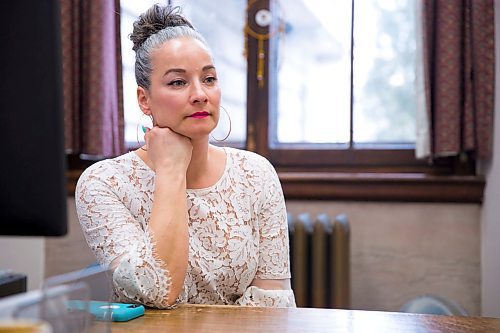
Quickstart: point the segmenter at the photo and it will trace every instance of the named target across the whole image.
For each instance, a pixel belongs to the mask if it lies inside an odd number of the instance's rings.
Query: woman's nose
[[[207,94],[205,92],[201,84],[202,83],[194,83],[192,86],[192,90],[190,100],[191,98],[191,103],[195,104],[196,103],[206,103],[208,100]]]

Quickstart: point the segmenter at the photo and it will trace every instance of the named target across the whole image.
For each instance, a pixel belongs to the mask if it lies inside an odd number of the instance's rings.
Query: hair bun
[[[135,51],[152,35],[167,27],[183,26],[187,26],[194,29],[191,23],[184,17],[180,13],[180,7],[162,6],[155,4],[142,14],[139,17],[133,24],[133,31],[129,37],[134,44],[133,49]]]

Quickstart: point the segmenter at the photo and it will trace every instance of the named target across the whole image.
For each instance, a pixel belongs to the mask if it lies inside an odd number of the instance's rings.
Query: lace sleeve
[[[266,177],[264,181],[264,190],[261,197],[261,208],[259,214],[259,226],[260,230],[259,251],[259,261],[256,278],[263,279],[285,279],[291,277],[289,266],[289,250],[288,227],[286,217],[286,209],[282,189],[277,175],[272,165],[268,162],[267,167],[265,171]]]
[[[120,196],[124,194],[119,190],[120,186],[113,174],[104,168],[90,168],[79,179],[75,193],[75,198],[78,217],[87,242],[100,264],[113,268],[113,286],[118,300],[137,303],[159,308],[168,308],[166,301],[170,285],[170,279],[168,271],[163,262],[156,258],[154,254],[154,247],[151,236],[134,217],[124,203],[125,198]]]
[[[236,304],[246,306],[276,307],[296,307],[294,295],[292,290],[266,290],[258,288],[254,286],[250,286],[236,302]]]
[[[286,217],[286,208],[281,186],[277,175],[271,164],[267,161],[264,172],[263,191],[260,199],[261,203],[259,214],[259,227],[260,231],[259,248],[259,259],[258,266],[255,278],[262,279],[287,279],[291,277],[289,266],[289,251],[288,228]],[[293,290],[266,290],[258,288],[254,286],[250,286],[245,291],[242,296],[238,299],[237,304],[258,306],[275,307],[295,307],[295,300]]]

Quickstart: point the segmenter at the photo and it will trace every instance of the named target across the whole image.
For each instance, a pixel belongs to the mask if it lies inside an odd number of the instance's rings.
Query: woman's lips
[[[196,112],[190,115],[189,117],[198,119],[203,118],[204,118],[210,115],[208,112],[204,111],[202,112]]]

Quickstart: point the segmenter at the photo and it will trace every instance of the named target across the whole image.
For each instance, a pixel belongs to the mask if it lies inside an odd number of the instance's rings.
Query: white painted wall
[[[287,210],[294,215],[307,211],[313,218],[319,213],[327,213],[331,218],[341,213],[347,214],[350,226],[351,259],[351,307],[355,309],[387,311],[399,311],[404,304],[412,299],[425,295],[436,295],[457,303],[470,315],[476,316],[480,314],[481,277],[480,272],[480,226],[481,204],[449,203],[340,202],[307,200],[309,201],[287,201]]]
[[[0,237],[0,269],[11,269],[16,272],[26,274],[28,278],[28,290],[33,290],[39,288],[44,278],[45,262],[45,241],[44,237]]]
[[[482,310],[481,312],[483,316],[487,316],[500,317],[500,243],[498,240],[500,233],[500,135],[494,135],[493,158],[488,164],[484,166],[484,173],[486,177],[486,185],[481,220],[481,265],[482,283],[481,290]],[[496,63],[495,74],[495,105],[494,133],[500,133],[500,21],[500,0],[495,0],[495,29],[496,33],[495,40]]]

